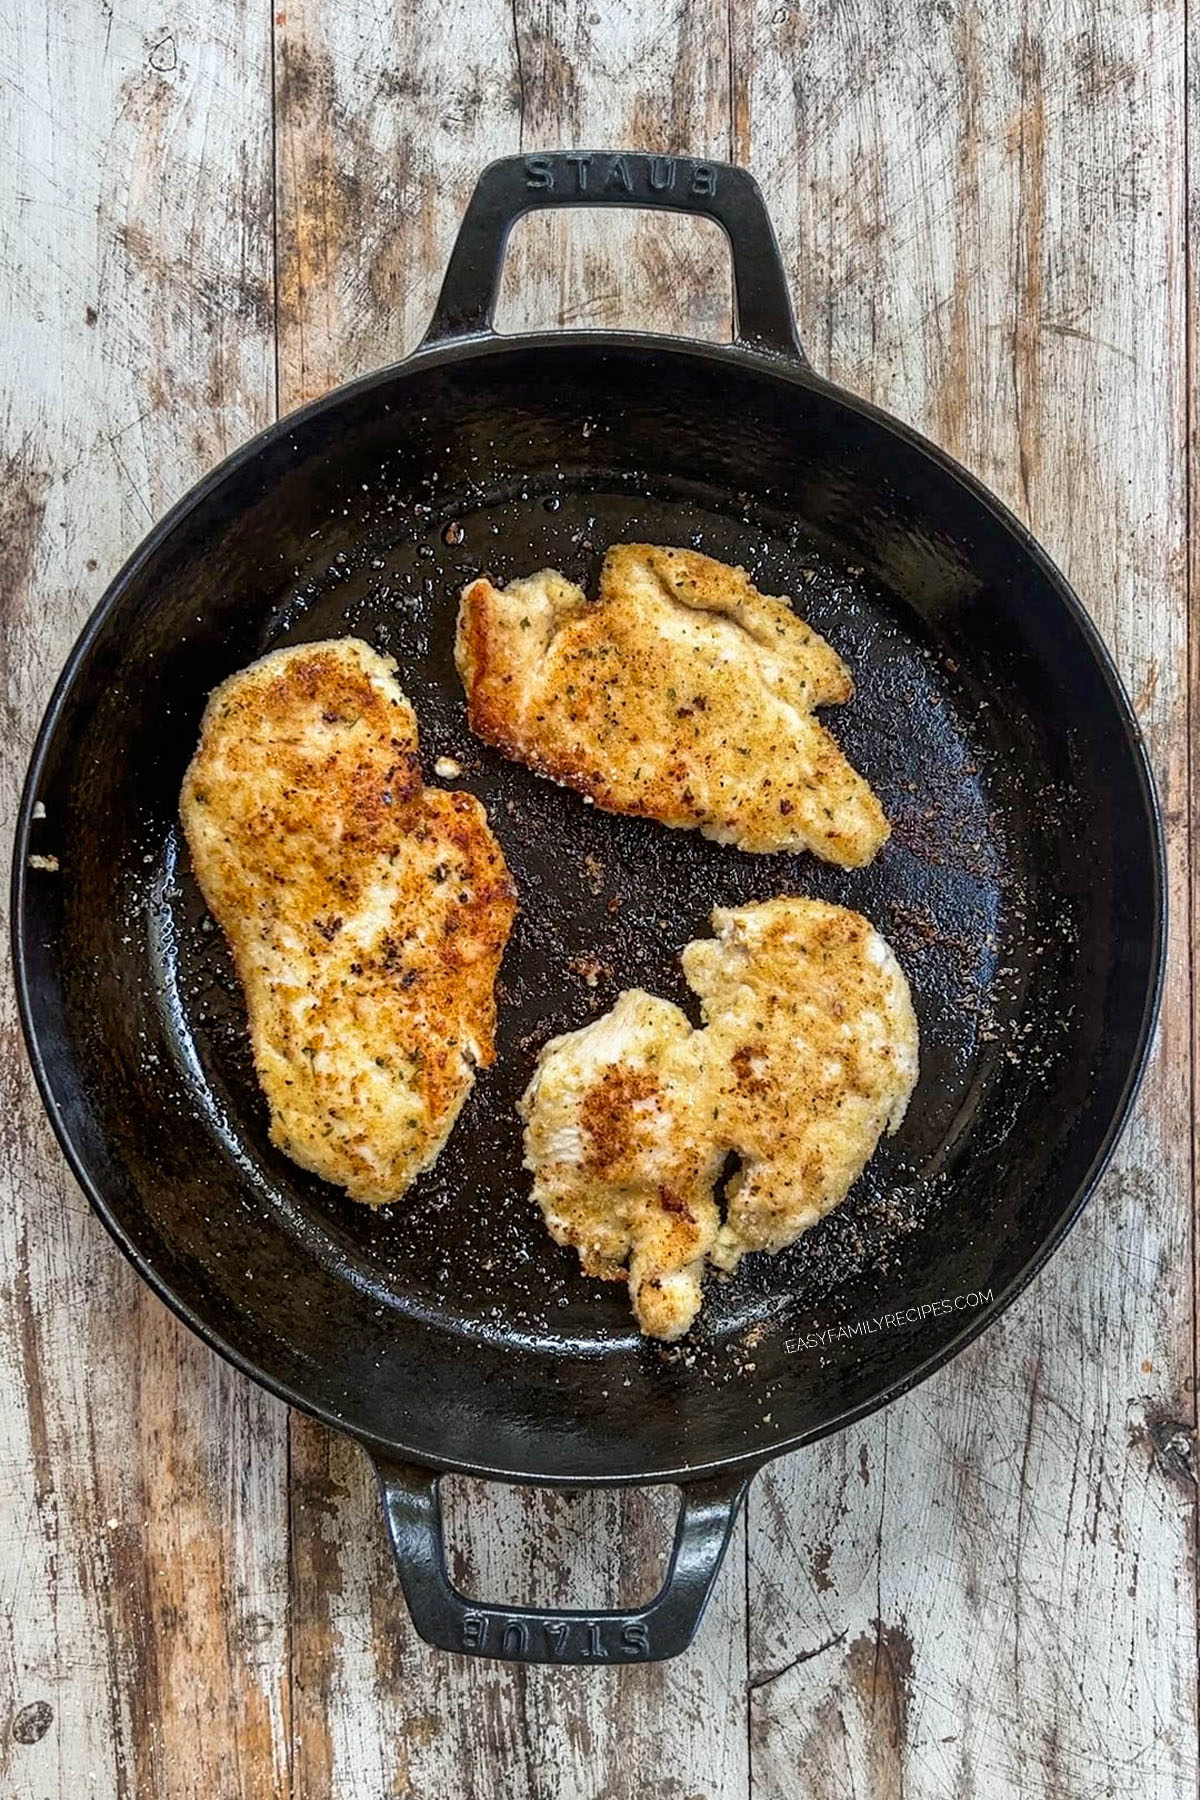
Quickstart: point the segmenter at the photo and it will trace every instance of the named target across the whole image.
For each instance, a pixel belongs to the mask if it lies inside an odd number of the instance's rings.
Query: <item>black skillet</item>
[[[641,1661],[677,1653],[693,1636],[749,1479],[763,1462],[866,1415],[945,1362],[1011,1302],[1065,1234],[1104,1167],[1137,1085],[1155,1017],[1164,929],[1162,839],[1142,740],[1112,664],[1076,597],[1023,528],[945,454],[815,374],[798,348],[780,255],[756,185],[740,169],[680,159],[594,153],[503,159],[484,172],[464,220],[429,334],[414,356],[283,419],[211,474],[158,526],[113,582],[69,660],[39,735],[20,816],[15,861],[15,956],[22,1017],[43,1099],[68,1158],[101,1217],[141,1274],[193,1329],[258,1382],[363,1443],[377,1466],[404,1589],[419,1633],[437,1645],[535,1661]],[[357,1209],[271,1149],[228,956],[197,895],[176,820],[179,784],[211,686],[273,645],[351,631],[394,653],[419,716],[426,765],[449,753],[487,806],[520,888],[523,912],[504,965],[498,1064],[482,1078],[436,1169],[390,1210]],[[622,1288],[589,1282],[547,1237],[528,1197],[514,1103],[547,1036],[586,1021],[633,983],[692,1005],[675,959],[715,905],[787,892],[822,895],[861,908],[893,943],[910,975],[922,1032],[922,1077],[906,1122],[835,1215],[778,1258],[754,1258],[711,1295],[691,1340],[672,1353],[636,1337]],[[459,586],[482,569],[504,579],[550,564],[590,581],[606,544],[626,537],[701,548],[746,566],[765,591],[789,593],[853,666],[858,697],[830,721],[894,819],[893,839],[868,870],[846,874],[804,857],[752,857],[643,822],[608,818],[489,752],[469,736],[450,648]],[[580,204],[658,207],[715,218],[731,240],[738,326],[731,346],[595,332],[498,337],[490,322],[508,230],[530,208]],[[684,1497],[667,1582],[651,1605],[629,1612],[540,1612],[468,1602],[448,1582],[437,1483],[446,1470],[548,1484],[678,1482]]]

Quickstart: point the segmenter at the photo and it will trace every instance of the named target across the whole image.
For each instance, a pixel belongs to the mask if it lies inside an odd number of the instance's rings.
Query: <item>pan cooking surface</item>
[[[716,1570],[740,1491],[730,1478],[870,1412],[945,1361],[1017,1295],[1079,1213],[1127,1116],[1152,1033],[1162,968],[1164,850],[1152,785],[1133,712],[1082,606],[1025,532],[953,462],[895,422],[816,377],[797,352],[785,279],[758,192],[740,171],[693,164],[690,184],[652,202],[711,212],[731,236],[742,341],[726,348],[590,332],[499,338],[487,331],[508,226],[539,193],[549,205],[571,194],[562,158],[507,159],[484,174],[449,267],[432,335],[416,356],[286,418],[215,471],[150,536],[117,577],[72,656],[40,732],[18,825],[14,891],[16,993],[52,1124],[94,1205],[136,1266],[184,1320],[257,1380],[366,1444],[388,1474],[388,1511],[419,1629],[434,1642],[466,1648],[464,1607],[441,1576],[435,1486],[401,1464],[575,1484],[718,1477],[683,1523],[685,1576],[664,1602],[659,1643],[621,1656],[679,1648],[696,1623],[697,1566]],[[230,959],[193,882],[178,822],[178,791],[211,687],[274,646],[350,632],[393,654],[419,720],[427,779],[447,755],[488,808],[524,905],[502,972],[497,1065],[482,1076],[436,1166],[392,1209],[358,1208],[272,1150]],[[707,931],[711,907],[784,893],[816,895],[861,909],[891,942],[909,976],[921,1028],[921,1077],[900,1134],[882,1146],[844,1206],[777,1258],[752,1256],[710,1295],[690,1338],[669,1350],[636,1335],[622,1286],[587,1282],[529,1201],[515,1106],[545,1040],[594,1017],[634,983],[697,1011],[677,965],[680,946]],[[753,857],[645,822],[606,817],[471,740],[451,654],[458,590],[482,571],[503,582],[551,563],[593,590],[603,549],[622,538],[692,546],[746,567],[763,591],[789,594],[850,663],[859,693],[828,722],[885,803],[894,836],[867,871],[840,872],[807,857]]]
[[[582,1355],[636,1347],[644,1358],[679,1354],[638,1342],[623,1287],[582,1277],[575,1253],[553,1245],[530,1198],[515,1107],[543,1043],[607,1010],[623,987],[642,986],[700,1016],[677,963],[682,945],[708,933],[711,908],[790,893],[817,896],[861,910],[893,945],[911,983],[921,1031],[921,1078],[900,1134],[884,1142],[842,1208],[778,1257],[750,1256],[731,1281],[709,1280],[705,1306],[682,1354],[692,1363],[772,1319],[816,1320],[852,1276],[901,1269],[905,1237],[953,1200],[955,1161],[980,1121],[1002,1137],[1006,1107],[994,1102],[1015,1069],[1051,1085],[1065,1017],[1054,1005],[1054,967],[1071,947],[1074,919],[1039,888],[1036,843],[1060,831],[1063,797],[1029,781],[1015,723],[910,608],[767,504],[737,505],[691,481],[573,478],[563,473],[497,496],[460,490],[394,516],[371,495],[359,539],[333,555],[323,536],[258,635],[257,654],[290,642],[354,633],[397,658],[400,679],[417,712],[427,781],[441,755],[462,764],[455,784],[483,800],[519,888],[522,911],[502,967],[496,1066],[482,1075],[440,1159],[394,1207],[362,1208],[293,1165],[268,1144],[266,1108],[252,1073],[241,997],[226,947],[199,897],[178,827],[148,851],[152,976],[170,1043],[225,1150],[253,1172],[259,1194],[308,1254],[374,1295],[378,1303],[468,1334]],[[609,816],[492,752],[470,734],[452,652],[458,590],[481,571],[503,581],[551,564],[593,591],[605,547],[629,539],[691,546],[745,567],[763,592],[787,593],[851,666],[856,698],[822,714],[855,764],[871,779],[893,823],[893,837],[869,869],[843,872],[808,856],[753,856],[648,822]]]
[[[50,1113],[102,1217],[182,1317],[275,1390],[402,1458],[532,1479],[642,1480],[742,1463],[805,1441],[881,1403],[949,1353],[1017,1291],[1075,1217],[1126,1111],[1153,1017],[1161,943],[1161,840],[1132,715],[1071,593],[1020,530],[933,450],[793,366],[649,339],[568,335],[434,350],[289,419],[229,463],[160,529],[114,583],[48,715],[25,808],[16,909],[19,992]],[[427,777],[447,754],[486,803],[524,905],[502,971],[498,1062],[481,1079],[436,1167],[386,1212],[357,1207],[273,1150],[247,1051],[243,1005],[220,935],[205,918],[177,825],[179,788],[210,688],[274,645],[351,632],[394,654],[417,713]],[[778,1258],[752,1257],[710,1296],[688,1341],[671,1351],[637,1337],[622,1286],[587,1281],[530,1202],[515,1105],[545,1039],[588,1021],[633,983],[696,1010],[676,960],[713,908],[792,891],[858,907],[894,945],[914,988],[923,1070],[907,1118],[840,1209]],[[502,581],[552,563],[593,589],[604,548],[625,538],[697,546],[787,594],[850,662],[859,692],[825,717],[888,807],[895,834],[869,870],[842,873],[810,858],[754,857],[646,822],[607,817],[471,740],[451,650],[459,589],[483,570]],[[975,1291],[993,1300],[868,1331],[862,1321]]]

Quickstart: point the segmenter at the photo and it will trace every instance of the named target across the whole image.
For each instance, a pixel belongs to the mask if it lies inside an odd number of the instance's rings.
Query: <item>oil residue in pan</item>
[[[901,1267],[905,1237],[943,1201],[956,1147],[969,1136],[978,1104],[1012,1057],[1054,1059],[1054,1020],[1039,1015],[1034,974],[1060,955],[1067,922],[1037,918],[1015,816],[1025,807],[988,694],[961,672],[907,610],[761,506],[732,514],[723,501],[623,480],[597,492],[594,470],[584,493],[563,479],[542,494],[456,495],[405,514],[405,531],[379,517],[354,550],[322,554],[263,630],[260,648],[353,632],[393,655],[418,715],[427,780],[445,756],[486,806],[519,888],[522,910],[502,969],[497,1063],[481,1077],[439,1161],[394,1208],[364,1209],[296,1169],[268,1146],[264,1105],[252,1075],[240,996],[222,937],[211,928],[184,857],[168,886],[177,1034],[273,1179],[263,1185],[311,1247],[393,1304],[461,1329],[588,1354],[634,1340],[623,1289],[583,1278],[574,1254],[553,1245],[529,1199],[516,1106],[543,1042],[606,1011],[623,987],[642,986],[699,1013],[677,963],[681,946],[708,931],[711,908],[798,892],[859,908],[892,943],[910,979],[921,1029],[922,1076],[902,1132],[883,1144],[844,1206],[778,1257],[748,1257],[732,1282],[713,1282],[694,1337],[700,1356],[779,1314],[806,1315],[861,1269]],[[844,748],[878,790],[894,825],[892,840],[868,870],[841,872],[807,856],[755,857],[650,823],[605,815],[490,751],[470,735],[452,651],[458,590],[481,571],[503,581],[551,564],[593,589],[605,546],[628,538],[687,545],[746,567],[764,591],[787,594],[848,661],[858,684],[854,701],[825,715]]]

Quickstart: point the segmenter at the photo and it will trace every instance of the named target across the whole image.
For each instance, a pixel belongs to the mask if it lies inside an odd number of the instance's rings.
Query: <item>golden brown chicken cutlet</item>
[[[396,679],[396,663],[355,638],[281,649],[228,679],[209,698],[198,749],[182,784],[181,813],[196,875],[209,908],[228,939],[246,999],[255,1068],[270,1107],[272,1141],[296,1162],[369,1204],[394,1202],[437,1156],[475,1080],[475,1071],[493,1061],[496,976],[517,909],[514,886],[481,804],[471,794],[424,787],[414,714]]]
[[[729,1271],[746,1251],[779,1251],[843,1200],[885,1132],[899,1128],[918,1075],[918,1031],[907,982],[889,946],[860,914],[821,901],[785,898],[712,913],[715,937],[694,941],[683,950],[683,972],[702,1003],[704,1027],[696,1031],[677,1006],[632,989],[602,1018],[545,1046],[522,1105],[535,1198],[556,1241],[576,1247],[586,1273],[628,1279],[635,1318],[646,1334],[672,1340],[688,1329],[700,1306],[705,1262]],[[724,1195],[726,1218],[721,1222],[715,1189],[730,1151],[741,1161]]]
[[[845,868],[867,864],[889,836],[889,824],[872,788],[850,764],[813,709],[849,700],[854,688],[847,668],[830,645],[783,600],[760,594],[744,572],[691,550],[624,543],[608,550],[594,602],[562,575],[549,569],[499,588],[485,577],[470,584],[461,596],[456,653],[474,732],[510,757],[580,792],[603,809],[650,818],[755,852],[808,850]]]

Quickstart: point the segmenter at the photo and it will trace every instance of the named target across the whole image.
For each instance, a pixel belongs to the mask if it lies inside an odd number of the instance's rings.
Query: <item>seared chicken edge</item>
[[[683,952],[684,975],[702,1002],[704,1025],[697,1031],[675,1005],[638,990],[626,991],[605,1016],[546,1045],[521,1103],[527,1166],[534,1175],[533,1195],[556,1242],[576,1248],[586,1274],[628,1281],[634,1315],[645,1334],[672,1341],[689,1329],[700,1306],[705,1264],[730,1272],[747,1251],[780,1251],[841,1202],[873,1153],[882,1134],[899,1128],[918,1076],[918,1030],[906,979],[889,946],[861,915],[817,900],[786,898],[712,913],[715,938],[693,941]],[[723,1223],[715,1190],[731,1150],[742,1164],[726,1191]]]
[[[655,819],[757,853],[806,850],[846,868],[868,863],[891,831],[879,800],[815,715],[814,708],[849,701],[854,685],[838,654],[781,599],[760,594],[743,571],[690,550],[626,543],[608,550],[595,600],[553,569],[497,587],[484,576],[463,589],[455,654],[466,691],[471,729],[504,754],[586,796],[603,809]]]
[[[369,1205],[394,1202],[437,1157],[474,1083],[476,1069],[494,1060],[495,979],[516,912],[516,893],[482,805],[469,793],[423,786],[414,713],[396,680],[396,663],[357,639],[344,639],[283,648],[236,674],[213,692],[204,716],[199,745],[182,786],[181,815],[199,886],[231,948],[247,1007],[256,1074],[269,1105],[271,1140],[293,1160]]]

